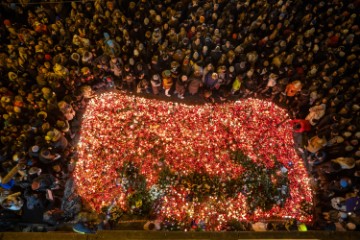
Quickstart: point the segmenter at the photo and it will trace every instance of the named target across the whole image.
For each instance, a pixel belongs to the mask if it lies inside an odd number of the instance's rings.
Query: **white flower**
[[[154,185],[150,188],[149,193],[151,200],[155,200],[162,196],[164,194],[163,190],[159,188],[159,186],[155,184],[156,185]]]

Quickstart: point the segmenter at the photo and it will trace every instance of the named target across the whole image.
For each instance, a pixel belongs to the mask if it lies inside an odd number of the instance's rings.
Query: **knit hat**
[[[48,141],[52,140],[52,139],[55,135],[54,131],[48,131],[45,137],[45,140]]]
[[[161,16],[160,15],[156,15],[155,20],[156,23],[161,23],[162,19],[161,21]]]
[[[171,64],[171,68],[172,70],[176,70],[180,65],[177,61],[172,61]]]
[[[90,69],[88,67],[84,67],[82,68],[81,69],[81,73],[85,75],[85,74],[89,74],[90,73]]]
[[[14,106],[14,112],[16,113],[20,113],[21,112],[21,108],[17,106]]]
[[[44,55],[44,60],[46,61],[50,61],[52,59],[51,55],[47,53],[47,54]]]
[[[11,21],[9,19],[5,19],[3,22],[5,26],[11,26]]]
[[[41,90],[42,94],[45,95],[49,95],[51,93],[51,89],[46,87],[43,87]]]
[[[53,68],[54,72],[59,72],[63,70],[63,66],[57,63],[56,63]]]
[[[218,74],[214,72],[215,73],[212,73],[211,77],[214,79],[218,79]]]
[[[341,179],[340,182],[340,186],[344,188],[346,188],[348,185],[348,183],[346,179]]]
[[[154,74],[152,78],[153,80],[158,81],[160,77],[159,76],[158,74]]]
[[[136,3],[133,1],[129,3],[129,7],[130,9],[134,9],[136,7]]]
[[[39,150],[40,149],[38,145],[35,145],[31,147],[31,151],[35,153],[37,153]]]
[[[221,65],[223,66],[219,66],[217,69],[218,74],[219,73],[223,73],[226,72],[226,66],[225,65]]]
[[[170,77],[171,75],[171,74],[170,70],[166,70],[162,72],[163,77]]]

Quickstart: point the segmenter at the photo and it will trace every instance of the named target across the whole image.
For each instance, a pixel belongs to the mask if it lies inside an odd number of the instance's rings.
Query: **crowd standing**
[[[1,141],[0,146],[1,204],[2,210],[20,213],[23,208],[33,209],[40,206],[48,210],[44,214],[44,221],[54,225],[76,215],[76,220],[85,222],[95,218],[80,212],[81,208],[68,215],[63,203],[65,189],[76,160],[76,140],[80,113],[97,90],[118,88],[138,94],[158,95],[181,100],[193,96],[198,96],[208,102],[223,101],[236,98],[257,97],[268,99],[288,108],[296,134],[301,134],[304,140],[297,147],[304,157],[314,178],[316,202],[314,229],[329,230],[358,230],[360,225],[359,205],[360,151],[359,145],[360,133],[359,28],[359,0],[350,1],[254,0],[235,1],[213,0],[193,0],[87,1],[66,3],[61,1],[31,4],[27,0],[14,5],[9,0],[1,2],[0,49],[0,87]]]

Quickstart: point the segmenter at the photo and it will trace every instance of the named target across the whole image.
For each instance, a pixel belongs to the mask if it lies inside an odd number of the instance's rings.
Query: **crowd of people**
[[[224,101],[235,98],[257,97],[269,99],[287,108],[294,124],[294,132],[301,133],[305,140],[298,148],[303,155],[314,178],[314,187],[316,202],[314,229],[329,230],[358,230],[360,225],[359,197],[360,159],[360,116],[360,84],[359,77],[360,61],[358,0],[346,2],[337,0],[322,1],[282,0],[253,0],[235,1],[183,0],[179,1],[165,0],[116,1],[46,2],[32,5],[30,0],[15,4],[8,0],[1,3],[0,48],[0,85],[1,141],[0,145],[1,205],[3,210],[21,213],[22,208],[33,209],[40,206],[48,210],[44,215],[44,221],[59,223],[53,218],[64,220],[61,207],[65,184],[71,175],[76,159],[76,140],[81,112],[97,90],[108,89],[120,89],[138,94],[157,95],[174,100],[197,96],[207,102]]]

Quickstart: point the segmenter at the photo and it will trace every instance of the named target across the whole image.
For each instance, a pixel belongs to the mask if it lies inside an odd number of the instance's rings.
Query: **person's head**
[[[252,67],[251,69],[247,71],[246,76],[250,78],[251,77],[252,77],[254,73],[254,69]]]
[[[3,208],[7,209],[11,208],[14,204],[14,202],[10,199],[5,199],[1,204]]]
[[[158,57],[159,56],[155,55],[151,58],[151,62],[154,64],[157,64],[158,62]]]
[[[148,226],[149,231],[150,230],[154,230],[155,228],[155,224],[154,223],[150,223]]]
[[[31,147],[31,151],[35,153],[39,151],[39,146],[37,145],[35,145]]]
[[[61,171],[61,166],[58,164],[54,165],[52,168],[56,173],[57,171],[57,173]]]
[[[211,76],[212,78],[213,79],[218,79],[218,74],[214,72],[214,74],[213,72]]]
[[[202,51],[205,55],[208,51],[208,48],[205,44],[205,46],[203,46]]]
[[[118,62],[117,61],[117,58],[114,56],[111,57],[111,62],[114,63]]]
[[[37,181],[33,181],[31,185],[32,190],[36,190],[40,188],[40,183]]]
[[[196,38],[194,43],[197,45],[199,45],[201,43],[200,38]]]

